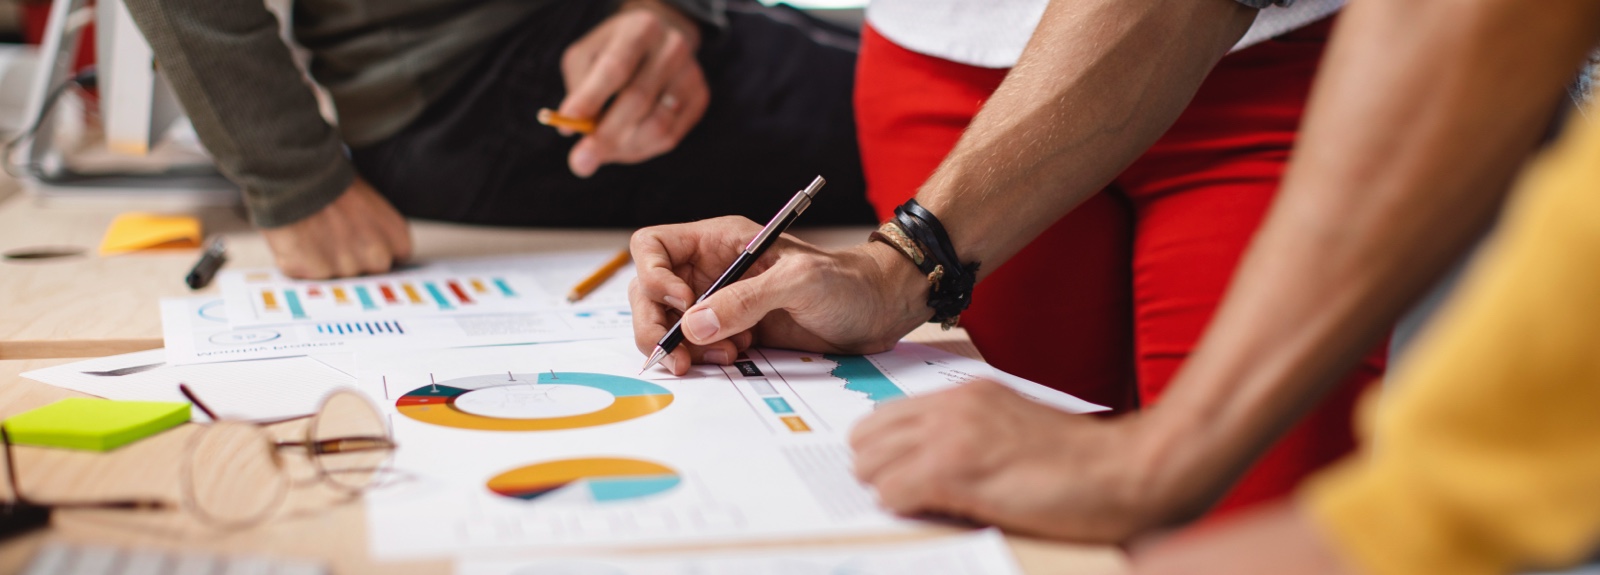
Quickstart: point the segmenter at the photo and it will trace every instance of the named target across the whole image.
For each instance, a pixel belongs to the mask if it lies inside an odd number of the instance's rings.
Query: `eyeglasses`
[[[370,401],[355,392],[342,390],[327,395],[312,414],[261,422],[223,420],[207,407],[186,385],[179,386],[182,393],[213,421],[201,427],[186,443],[180,480],[183,498],[180,504],[158,499],[41,502],[22,495],[9,433],[0,425],[9,484],[18,507],[69,509],[186,509],[208,524],[219,527],[240,528],[260,524],[281,507],[291,487],[325,484],[353,496],[373,487],[386,474],[395,446],[384,418]],[[279,441],[264,426],[308,418],[301,440]],[[293,479],[282,454],[295,451],[307,457],[316,473],[311,478]]]

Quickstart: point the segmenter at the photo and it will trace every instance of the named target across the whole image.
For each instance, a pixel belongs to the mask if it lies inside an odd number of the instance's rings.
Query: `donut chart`
[[[396,410],[412,420],[453,428],[495,431],[543,431],[577,429],[621,422],[660,411],[672,403],[674,396],[666,388],[639,379],[605,374],[577,372],[547,372],[536,374],[501,374],[472,376],[444,381],[414,389],[396,400]]]
[[[643,498],[669,491],[681,483],[682,479],[676,470],[658,463],[630,458],[582,458],[552,461],[520,467],[503,472],[488,480],[486,486],[491,492],[505,497],[527,501],[535,501],[572,486],[579,486],[583,488],[577,495],[589,501],[603,503]]]

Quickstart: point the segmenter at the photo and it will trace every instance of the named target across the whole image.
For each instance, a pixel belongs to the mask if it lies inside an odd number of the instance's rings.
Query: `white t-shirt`
[[[1049,0],[871,0],[866,9],[866,20],[884,37],[911,51],[968,65],[990,68],[1007,68],[1014,65],[1040,20]],[[1252,26],[1231,50],[1238,50],[1302,27],[1336,12],[1345,4],[1345,0],[1297,0],[1288,7],[1273,6],[1261,10]]]

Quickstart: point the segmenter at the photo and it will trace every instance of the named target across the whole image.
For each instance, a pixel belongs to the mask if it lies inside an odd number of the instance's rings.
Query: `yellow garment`
[[[1600,126],[1577,121],[1557,148],[1540,160],[1522,183],[1501,229],[1463,285],[1375,409],[1362,412],[1369,439],[1360,455],[1321,477],[1302,494],[1302,505],[1352,565],[1375,575],[1424,574],[1472,575],[1575,562],[1594,549],[1600,534]]]

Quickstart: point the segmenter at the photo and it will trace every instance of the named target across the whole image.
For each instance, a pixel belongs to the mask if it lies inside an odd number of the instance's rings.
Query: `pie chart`
[[[552,498],[558,492],[564,494],[562,498],[575,497],[598,503],[625,501],[648,497],[668,491],[681,484],[681,477],[674,469],[661,464],[632,458],[581,458],[545,462],[512,469],[501,473],[488,480],[486,486],[491,492],[505,497],[528,501]]]
[[[672,403],[673,395],[668,389],[639,379],[606,374],[552,371],[535,374],[504,373],[457,378],[416,388],[396,400],[396,409],[408,418],[441,426],[464,429],[496,431],[545,431],[575,429],[617,423],[657,412]]]

